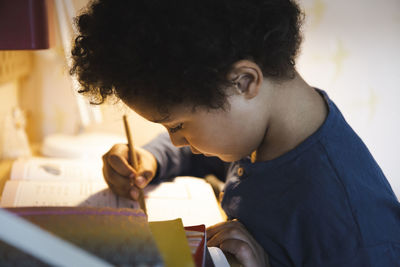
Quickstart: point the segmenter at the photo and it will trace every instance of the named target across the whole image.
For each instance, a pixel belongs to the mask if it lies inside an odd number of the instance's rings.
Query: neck
[[[265,115],[268,121],[264,137],[260,145],[257,149],[257,161],[264,161],[271,160],[280,156],[293,149],[316,131],[323,123],[328,113],[325,101],[315,89],[311,87],[296,73],[295,78],[281,82],[270,82],[265,85],[269,88],[264,88],[267,93],[265,100],[270,102],[270,107]]]

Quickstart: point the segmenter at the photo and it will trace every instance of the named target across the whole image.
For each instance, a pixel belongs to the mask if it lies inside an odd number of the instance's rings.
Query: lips
[[[201,152],[194,148],[195,147],[190,146],[191,152],[194,154],[203,154]]]
[[[210,157],[214,156],[214,155],[206,153],[203,153],[191,146],[190,145],[190,149],[193,154],[203,154],[205,156]]]

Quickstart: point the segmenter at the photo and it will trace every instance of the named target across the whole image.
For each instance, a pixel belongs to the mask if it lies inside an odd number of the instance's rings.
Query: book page
[[[45,206],[80,206],[128,208],[140,208],[137,202],[117,196],[110,190],[105,182],[80,181],[74,180],[67,181],[63,180],[57,181],[25,180],[11,180],[6,182],[1,201],[1,207],[8,207]],[[224,220],[211,186],[203,179],[187,177],[178,177],[172,182],[165,182],[158,185],[150,185],[144,189],[145,200],[147,208],[149,221],[171,220],[181,217],[184,225],[193,225],[204,224],[208,226],[215,224]]]
[[[172,182],[165,182],[157,186],[150,186],[144,189],[145,196],[145,200],[147,208],[149,221],[170,220],[177,218],[182,218],[184,226],[204,224],[208,227],[217,223],[224,221],[223,217],[220,211],[218,204],[211,186],[204,179],[189,177],[178,177]]]
[[[10,179],[13,180],[38,180],[59,181],[63,180],[67,181],[71,180],[103,181],[102,166],[101,160],[90,160],[68,159],[55,158],[33,157],[23,158],[16,160],[13,164]]]
[[[62,181],[20,181],[17,180],[13,181],[8,181],[5,186],[1,201],[1,207],[16,207],[39,206],[80,206],[103,207],[111,207],[118,208],[122,207],[133,208],[138,208],[138,204],[134,201],[123,198],[116,195],[110,190],[105,182],[69,181],[70,182]]]

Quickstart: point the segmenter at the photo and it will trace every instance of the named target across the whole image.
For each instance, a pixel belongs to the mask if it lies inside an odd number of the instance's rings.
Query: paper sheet
[[[208,227],[217,223],[224,221],[221,213],[218,204],[211,186],[202,179],[189,177],[177,177],[173,182],[160,184],[158,187],[145,189],[145,199],[148,212],[149,221],[170,220],[177,218],[182,218],[184,226],[204,224]]]
[[[59,181],[79,180],[103,182],[102,167],[102,162],[99,160],[79,160],[55,158],[33,157],[23,158],[17,160],[13,163],[10,180],[38,180]]]
[[[217,267],[230,267],[230,265],[227,260],[224,254],[220,248],[216,247],[208,247],[208,250],[210,254],[214,264]]]

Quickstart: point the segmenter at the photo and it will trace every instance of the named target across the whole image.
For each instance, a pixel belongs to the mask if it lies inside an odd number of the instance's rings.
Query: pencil
[[[139,167],[136,156],[135,151],[133,140],[131,136],[131,134],[129,124],[126,115],[123,115],[123,119],[124,123],[125,131],[128,143],[129,162],[136,171],[138,171]],[[144,212],[147,216],[147,211],[145,203],[144,198],[143,190],[141,188],[137,187],[139,194],[138,202],[139,202],[140,207]],[[135,186],[135,178],[131,181],[131,185]]]

